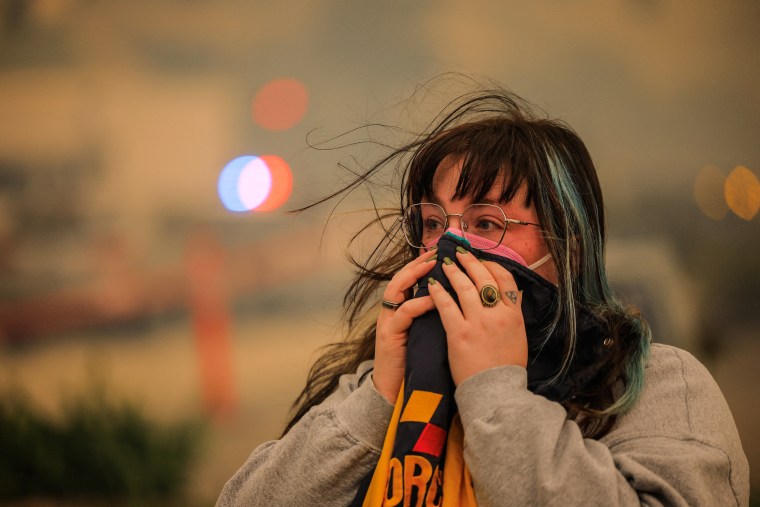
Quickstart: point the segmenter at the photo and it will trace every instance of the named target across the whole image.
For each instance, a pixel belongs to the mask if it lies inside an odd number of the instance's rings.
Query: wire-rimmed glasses
[[[402,216],[402,227],[407,241],[413,248],[427,248],[436,243],[448,228],[448,217],[460,217],[461,227],[464,238],[471,243],[473,248],[480,250],[490,250],[500,245],[510,224],[540,226],[539,224],[507,218],[502,209],[498,206],[490,204],[473,204],[464,209],[462,213],[456,214],[448,214],[439,204],[429,203],[412,204],[405,210]],[[493,246],[483,246],[483,242],[476,240],[482,238],[492,242]]]

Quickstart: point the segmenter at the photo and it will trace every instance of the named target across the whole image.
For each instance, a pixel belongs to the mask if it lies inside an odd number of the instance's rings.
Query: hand
[[[404,377],[408,331],[414,319],[435,308],[430,296],[419,297],[404,301],[407,292],[416,284],[419,279],[427,274],[434,267],[435,249],[424,253],[403,267],[389,282],[383,294],[383,299],[392,302],[405,302],[396,310],[381,308],[376,328],[375,350],[373,380],[375,387],[390,403],[394,404]]]
[[[457,258],[467,272],[463,272],[453,263],[444,263],[443,269],[459,299],[459,307],[450,294],[438,284],[429,284],[429,291],[447,333],[449,361],[453,379],[456,385],[484,370],[503,365],[518,365],[526,367],[528,356],[527,338],[521,309],[522,297],[512,276],[504,267],[492,262],[480,262],[473,254],[457,252]],[[499,288],[500,301],[493,307],[483,307],[479,290],[487,284]],[[517,302],[513,303],[505,294],[509,291],[518,292]]]

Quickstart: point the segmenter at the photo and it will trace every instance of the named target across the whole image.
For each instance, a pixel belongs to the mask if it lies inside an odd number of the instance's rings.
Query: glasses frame
[[[434,206],[441,210],[444,221],[444,226],[439,238],[443,236],[448,228],[449,224],[449,217],[459,217],[463,232],[466,240],[467,234],[466,228],[467,224],[462,218],[469,208],[476,206],[486,206],[497,209],[501,215],[504,222],[504,227],[500,238],[496,246],[487,249],[473,248],[484,251],[495,249],[500,245],[506,235],[509,224],[518,225],[530,225],[540,227],[540,224],[509,218],[505,214],[503,209],[497,205],[485,203],[474,203],[467,206],[462,213],[447,213],[443,207],[435,203],[423,202],[410,205],[404,210],[399,218],[404,236],[408,244],[414,248],[430,248],[423,245],[415,245],[410,237],[411,231],[407,226],[409,221],[407,217],[411,209],[415,207],[421,207],[425,205]]]

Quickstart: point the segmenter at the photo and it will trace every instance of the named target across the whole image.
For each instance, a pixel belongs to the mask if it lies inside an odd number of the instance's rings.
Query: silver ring
[[[382,307],[383,307],[387,309],[395,311],[396,310],[403,304],[403,300],[401,303],[396,303],[388,301],[384,299],[383,299],[381,303]]]
[[[499,292],[497,288],[492,285],[484,285],[480,291],[480,295],[481,301],[484,307],[493,307],[499,302],[500,298]]]

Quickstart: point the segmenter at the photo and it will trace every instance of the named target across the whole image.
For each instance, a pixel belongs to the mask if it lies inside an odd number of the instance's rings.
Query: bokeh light
[[[243,203],[238,193],[238,184],[242,171],[249,162],[253,161],[257,157],[251,156],[242,156],[234,159],[227,164],[222,170],[218,179],[218,192],[221,202],[227,210],[234,212],[244,212],[249,210]]]
[[[267,199],[254,210],[259,211],[271,211],[276,209],[283,205],[291,195],[293,183],[292,173],[287,163],[280,157],[273,155],[266,155],[261,157],[271,173],[271,190]]]
[[[267,155],[259,157],[247,155],[233,159],[222,169],[218,181],[218,192],[221,202],[227,210],[238,213],[253,211],[271,211],[277,209],[285,203],[292,193],[293,179],[289,165],[280,157],[275,155]]]
[[[257,92],[253,100],[252,112],[254,121],[260,126],[266,129],[276,131],[283,131],[291,128],[301,121],[306,112],[308,104],[308,95],[307,88],[300,81],[290,78],[280,78],[268,82]]]
[[[700,210],[708,217],[717,220],[721,220],[728,214],[728,208],[724,196],[724,191],[725,175],[722,170],[713,165],[709,165],[702,168],[699,172],[694,182],[694,186],[693,190],[694,198]]]
[[[742,166],[738,166],[731,171],[726,179],[724,187],[724,194],[727,205],[736,215],[746,220],[751,220],[756,214],[760,208],[760,183],[754,173],[746,167]]]
[[[245,165],[239,176],[237,187],[237,192],[240,200],[247,210],[253,210],[262,204],[268,198],[272,185],[272,177],[268,167],[261,158],[256,157]]]

